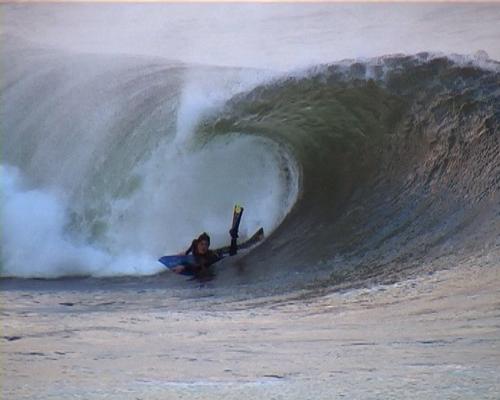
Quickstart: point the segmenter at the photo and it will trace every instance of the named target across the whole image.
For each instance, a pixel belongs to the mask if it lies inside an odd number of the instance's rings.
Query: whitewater
[[[498,304],[500,252],[500,7],[496,3],[455,4],[78,4],[2,4],[0,33],[1,223],[0,279],[3,301],[3,355],[16,368],[3,372],[7,398],[176,398],[182,394],[192,398],[252,398],[277,395],[289,398],[371,398],[429,398],[433,391],[452,398],[495,398],[498,348]],[[200,232],[209,232],[213,247],[228,245],[233,205],[245,206],[239,237],[244,240],[263,226],[266,240],[254,248],[216,264],[216,278],[202,287],[167,271],[156,259],[183,251]]]

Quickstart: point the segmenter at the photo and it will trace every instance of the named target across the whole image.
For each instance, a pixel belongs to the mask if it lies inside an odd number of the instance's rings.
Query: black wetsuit
[[[197,253],[196,249],[197,241],[193,240],[192,244],[189,249],[185,251],[186,256],[192,252],[197,264],[194,266],[186,266],[187,271],[193,273],[196,277],[200,278],[204,278],[208,276],[213,276],[213,272],[209,270],[209,267],[223,258],[220,254],[211,250],[208,250],[207,253],[202,255]]]

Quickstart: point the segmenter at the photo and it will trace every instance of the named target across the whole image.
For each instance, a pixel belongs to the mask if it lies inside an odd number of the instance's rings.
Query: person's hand
[[[180,265],[178,265],[176,266],[171,269],[174,273],[180,273],[184,270],[184,266]]]

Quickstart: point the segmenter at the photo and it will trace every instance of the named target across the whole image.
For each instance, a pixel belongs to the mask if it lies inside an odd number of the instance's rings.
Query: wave
[[[498,237],[498,193],[500,178],[498,64],[481,54],[474,58],[438,56],[424,53],[413,56],[399,55],[321,65],[304,71],[278,76],[270,72],[230,68],[194,66],[158,59],[63,54],[59,52],[28,53],[23,51],[11,58],[2,84],[5,163],[18,168],[26,177],[21,191],[51,191],[64,210],[56,230],[58,239],[84,244],[86,250],[104,255],[97,261],[87,259],[80,268],[50,260],[41,268],[25,268],[2,253],[3,276],[36,276],[152,274],[162,270],[149,261],[167,252],[178,252],[200,231],[210,231],[216,245],[225,243],[232,204],[240,201],[246,206],[243,235],[248,234],[262,224],[270,234],[265,243],[237,262],[238,268],[221,268],[221,282],[266,282],[275,285],[309,282],[321,276],[325,283],[388,275],[420,265],[427,259],[467,247],[472,253]],[[22,253],[30,250],[21,240],[2,245]],[[60,244],[61,253],[69,252]]]
[[[289,146],[302,171],[302,182],[299,199],[285,221],[265,244],[248,258],[249,270],[257,275],[274,276],[278,286],[284,270],[298,273],[298,280],[310,280],[315,273],[328,283],[377,276],[393,276],[446,254],[462,251],[483,251],[484,247],[498,242],[498,190],[500,186],[500,159],[499,134],[500,102],[498,89],[500,81],[499,64],[478,53],[479,58],[459,56],[448,57],[423,53],[415,56],[388,56],[362,62],[350,61],[316,67],[301,75],[283,78],[235,97],[227,103],[224,110],[203,123],[200,133],[208,139],[235,132],[268,138]]]

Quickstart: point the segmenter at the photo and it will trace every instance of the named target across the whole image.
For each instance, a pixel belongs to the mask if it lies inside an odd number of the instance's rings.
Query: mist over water
[[[361,4],[268,4],[257,3],[253,4],[21,4],[3,5],[3,32],[32,41],[41,47],[57,48],[88,53],[141,55],[156,56],[192,63],[283,70],[305,67],[346,58],[374,57],[397,53],[411,54],[424,51],[471,54],[482,48],[494,59],[500,59],[498,32],[499,6],[493,3],[473,4]]]
[[[309,269],[331,272],[347,265],[360,273],[408,267],[401,260],[422,248],[434,249],[436,256],[461,243],[472,215],[494,215],[497,209],[498,171],[498,73],[500,7],[493,4],[281,4],[19,4],[1,5],[4,18],[2,29],[1,127],[2,131],[2,275],[30,277],[146,275],[163,271],[156,260],[160,255],[181,252],[200,231],[210,232],[214,247],[227,244],[233,203],[246,206],[240,234],[245,238],[262,226],[270,238],[248,257],[248,280],[283,275],[283,270],[305,275]],[[426,52],[416,56],[386,56],[395,53],[412,54]],[[25,263],[37,253],[37,263]]]

